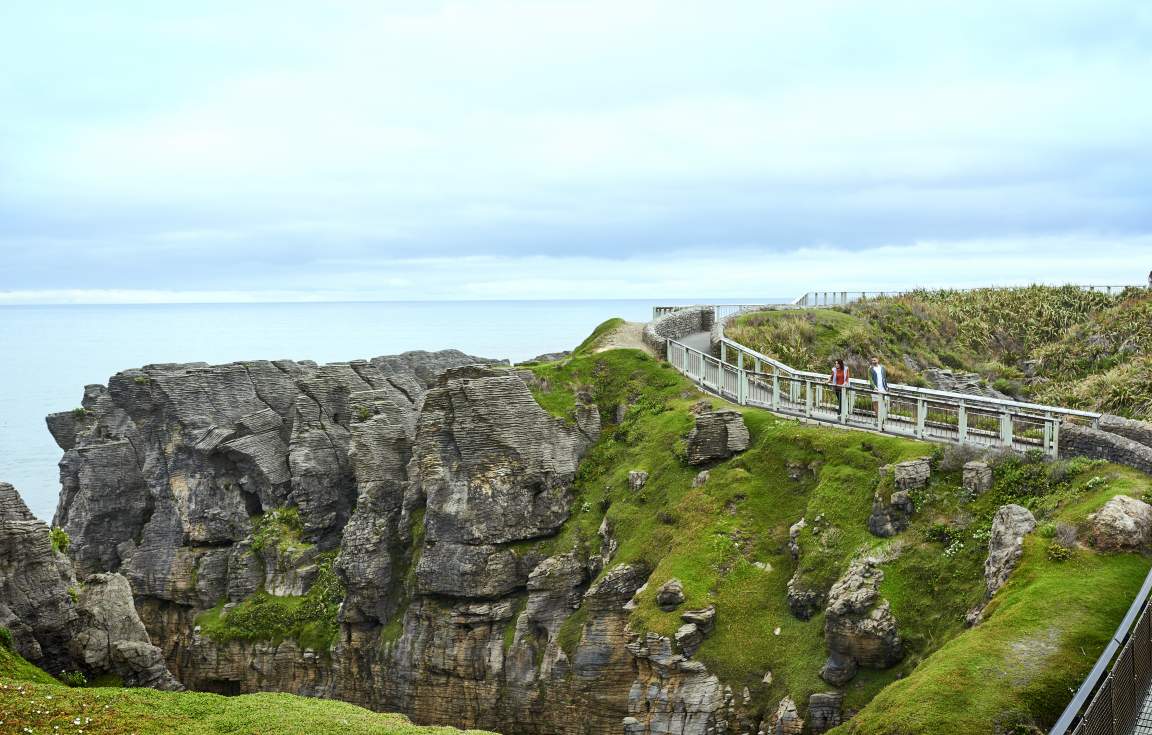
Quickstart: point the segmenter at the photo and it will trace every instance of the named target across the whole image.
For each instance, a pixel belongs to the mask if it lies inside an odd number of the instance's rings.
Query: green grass
[[[296,640],[301,647],[322,651],[330,649],[338,633],[337,612],[346,591],[332,567],[332,553],[320,560],[318,577],[306,594],[298,596],[273,596],[262,589],[224,614],[222,603],[198,616],[195,624],[201,626],[203,634],[219,642],[238,640],[279,642],[288,639]]]
[[[1147,572],[1150,560],[1136,555],[1105,556],[1081,549],[1067,562],[1048,561],[1042,540],[1029,536],[1023,562],[989,608],[984,623],[955,637],[923,662],[911,675],[888,686],[849,723],[831,731],[839,735],[908,735],[924,733],[943,735],[1004,731],[1013,726],[1047,726],[1055,720],[1109,638]]]
[[[768,714],[785,694],[803,704],[811,693],[831,688],[817,677],[827,653],[823,637],[823,614],[800,622],[786,608],[786,585],[797,569],[806,585],[826,591],[857,556],[880,553],[885,577],[880,592],[891,604],[909,654],[889,671],[862,671],[845,689],[845,707],[861,709],[892,684],[909,680],[965,635],[964,614],[983,599],[983,562],[992,516],[1000,505],[1013,501],[1031,508],[1043,522],[1078,522],[1119,491],[1139,497],[1150,488],[1149,478],[1129,469],[1081,460],[1055,465],[1018,457],[999,461],[994,488],[973,501],[962,491],[958,469],[935,471],[929,487],[913,494],[918,509],[908,530],[893,539],[875,539],[866,528],[882,465],[917,457],[947,454],[932,445],[904,439],[802,425],[753,409],[742,409],[753,440],[748,451],[710,467],[710,478],[702,488],[690,487],[698,469],[683,462],[683,439],[694,423],[689,409],[701,396],[692,385],[660,363],[632,350],[614,350],[532,367],[543,387],[537,396],[552,406],[575,406],[577,391],[597,404],[606,418],[620,402],[630,406],[620,425],[609,424],[582,462],[574,488],[573,514],[557,537],[546,542],[550,554],[576,547],[593,554],[601,544],[596,532],[605,515],[620,545],[612,563],[641,562],[655,570],[631,617],[631,629],[673,635],[683,610],[715,604],[718,624],[695,656],[735,690],[748,686],[754,708]],[[1035,598],[1036,614],[1053,620],[1084,646],[1083,657],[1092,658],[1119,618],[1110,602],[1091,614],[1079,608],[1053,609]],[[1081,559],[1080,553],[1066,563],[1048,561],[1045,544],[1028,558],[1063,580],[1089,562],[1117,572],[1115,599],[1129,601],[1139,583],[1140,560]],[[674,613],[656,608],[655,589],[672,576],[682,581],[688,601]],[[1031,690],[1024,684],[985,692],[990,709],[1012,710]],[[579,611],[561,626],[559,644],[569,653],[577,647],[586,619]],[[800,538],[802,554],[797,565],[787,552],[788,527],[802,516],[809,521]],[[646,470],[650,479],[641,491],[627,489],[629,470]],[[1041,661],[1039,678],[1067,679]],[[761,681],[768,670],[773,674],[771,686]],[[813,521],[823,515],[818,534]],[[1089,487],[1095,475],[1106,479]]]
[[[73,689],[41,680],[18,679],[7,676],[7,667],[0,671],[0,733],[84,733],[92,735],[166,735],[173,732],[183,735],[257,734],[296,735],[352,734],[375,735],[449,735],[463,732],[452,728],[415,726],[402,715],[377,713],[343,702],[282,694],[264,693],[227,697],[211,694],[186,692],[174,693],[143,689],[94,688]],[[481,731],[466,731],[475,735],[482,735]],[[0,668],[5,666],[0,652]]]

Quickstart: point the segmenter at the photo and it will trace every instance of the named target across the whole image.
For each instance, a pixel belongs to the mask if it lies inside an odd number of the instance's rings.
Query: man
[[[869,384],[872,390],[882,393],[888,393],[888,387],[886,369],[881,363],[877,355],[870,358],[869,379]],[[873,399],[876,400],[876,395]]]
[[[878,356],[873,356],[870,360],[870,366],[868,372],[868,380],[870,388],[876,393],[872,393],[873,409],[877,416],[881,418],[881,414],[886,407],[885,403],[888,386],[886,369],[880,362]]]

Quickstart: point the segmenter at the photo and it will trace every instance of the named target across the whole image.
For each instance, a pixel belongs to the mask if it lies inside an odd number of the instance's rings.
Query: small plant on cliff
[[[67,686],[74,688],[78,688],[87,686],[88,680],[84,673],[77,671],[64,671],[59,675],[58,679]]]
[[[298,508],[290,506],[271,510],[259,517],[255,523],[251,545],[252,550],[258,552],[273,546],[285,547],[302,545],[301,538],[303,531],[303,522],[300,516]]]
[[[1071,549],[1057,542],[1053,542],[1048,545],[1047,550],[1047,558],[1052,561],[1060,562],[1065,561],[1071,558],[1073,553]]]
[[[133,377],[133,382],[137,385],[145,386],[150,384],[151,380],[149,376],[145,375],[141,375]]]
[[[366,406],[362,406],[356,409],[356,418],[358,422],[366,422],[373,416],[371,409]]]
[[[54,527],[49,531],[53,552],[66,553],[70,545],[70,538],[62,528]]]
[[[72,410],[73,417],[77,420],[82,420],[86,418],[89,414],[88,408],[81,407],[77,407]]]
[[[316,580],[307,593],[301,596],[273,596],[262,590],[242,602],[227,613],[215,609],[204,614],[197,621],[207,636],[221,642],[238,640],[278,642],[287,639],[295,639],[303,647],[325,650],[330,647],[338,631],[337,614],[345,593],[345,588],[332,566],[334,557],[330,553],[320,562]]]

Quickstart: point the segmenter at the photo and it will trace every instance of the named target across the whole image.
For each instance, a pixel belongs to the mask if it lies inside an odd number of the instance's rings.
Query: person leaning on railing
[[[874,411],[878,411],[880,400],[887,400],[888,386],[886,369],[877,356],[873,356],[870,360],[870,364],[868,372],[868,380],[870,388],[875,391],[872,395],[873,407]]]
[[[836,359],[828,382],[833,386],[838,409],[842,407],[843,395],[845,388],[850,384],[850,372],[842,359]]]

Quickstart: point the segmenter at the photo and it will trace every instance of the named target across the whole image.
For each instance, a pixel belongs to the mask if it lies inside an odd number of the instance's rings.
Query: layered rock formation
[[[106,386],[88,386],[81,409],[48,417],[49,428],[65,453],[61,463],[62,497],[55,521],[72,536],[75,565],[110,589],[119,573],[132,585],[141,619],[178,676],[192,688],[230,694],[269,689],[344,699],[375,708],[405,712],[417,721],[481,727],[512,733],[618,733],[629,716],[643,732],[704,733],[730,717],[734,699],[702,665],[675,652],[669,638],[652,641],[627,628],[627,604],[648,580],[648,569],[635,565],[611,567],[612,529],[604,526],[598,554],[551,544],[571,512],[571,490],[579,459],[601,432],[597,407],[580,403],[565,421],[549,415],[532,397],[529,375],[455,352],[419,353],[332,365],[285,361],[151,366],[118,374]],[[306,600],[326,569],[334,570],[345,590],[332,646],[307,647],[292,637],[219,636],[200,623],[209,614],[227,624],[231,615],[279,600]],[[724,453],[746,446],[747,433],[739,416],[720,412],[700,440]],[[714,609],[685,612],[687,626],[701,639],[712,628]]]
[[[97,574],[78,581],[67,557],[54,548],[48,527],[31,514],[12,485],[0,482],[0,625],[10,630],[17,653],[53,674],[80,672],[88,675],[113,674],[120,677],[126,686],[146,686],[168,690],[183,688],[166,667],[161,651],[152,644],[134,608],[132,594],[126,579],[118,574]]]
[[[866,558],[853,562],[843,577],[835,583],[829,593],[825,624],[825,637],[829,651],[829,658],[821,672],[821,677],[833,685],[842,685],[854,678],[859,666],[874,668],[887,668],[900,661],[904,655],[903,644],[888,602],[879,596],[879,586],[884,576],[877,559]]]

